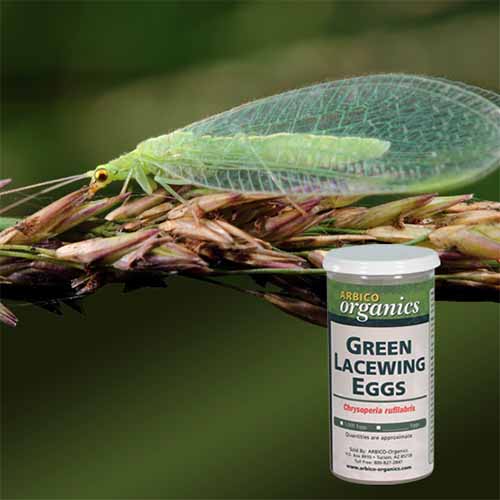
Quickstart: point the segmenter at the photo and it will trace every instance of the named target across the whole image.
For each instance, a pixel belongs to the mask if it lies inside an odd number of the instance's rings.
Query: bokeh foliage
[[[432,477],[420,483],[381,490],[350,485],[328,475],[328,440],[326,340],[322,329],[304,324],[250,298],[187,281],[173,280],[167,290],[145,290],[126,295],[111,289],[87,301],[85,318],[70,312],[59,318],[29,306],[16,333],[2,331],[2,496],[10,498],[396,498],[497,498],[498,492],[498,307],[492,304],[439,304],[437,331],[437,468]],[[245,101],[317,81],[367,73],[395,71],[437,75],[499,90],[498,2],[494,1],[384,1],[320,2],[1,2],[2,128],[1,175],[14,177],[18,185],[81,172],[130,148],[144,138],[164,132]],[[495,173],[469,189],[481,198],[498,199],[499,176]]]

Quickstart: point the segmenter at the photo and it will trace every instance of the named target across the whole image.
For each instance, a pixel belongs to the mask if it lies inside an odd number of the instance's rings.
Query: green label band
[[[350,284],[329,280],[328,285],[328,307],[330,320],[338,323],[356,326],[387,327],[414,325],[429,322],[429,293],[434,285],[434,279],[423,282],[399,285],[364,285]]]

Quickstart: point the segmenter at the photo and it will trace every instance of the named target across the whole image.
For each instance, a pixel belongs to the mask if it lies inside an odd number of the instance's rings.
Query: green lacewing
[[[356,195],[434,191],[456,187],[484,176],[500,165],[500,94],[480,88],[439,78],[400,74],[381,74],[357,77],[305,87],[247,103],[164,135],[143,141],[134,150],[85,174],[98,189],[114,181],[135,179],[145,192],[151,193],[159,183],[171,192],[171,184],[190,184],[214,189],[250,193],[280,193],[288,195]]]

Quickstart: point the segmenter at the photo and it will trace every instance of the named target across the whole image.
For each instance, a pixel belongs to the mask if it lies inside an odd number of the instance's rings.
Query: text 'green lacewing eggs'
[[[158,183],[171,191],[170,184],[190,184],[229,191],[261,193],[344,195],[361,194],[410,193],[447,189],[478,179],[495,169],[500,163],[500,95],[480,88],[439,78],[399,74],[383,74],[345,79],[294,90],[248,103],[167,134],[141,142],[136,149],[87,173],[97,189],[117,180],[135,179],[146,193],[151,193]]]

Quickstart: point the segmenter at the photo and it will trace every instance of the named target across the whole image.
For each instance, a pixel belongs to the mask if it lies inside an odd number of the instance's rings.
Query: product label
[[[402,285],[359,285],[328,281],[329,322],[332,472],[352,480],[375,482],[387,482],[411,480],[431,472],[433,467],[434,379],[434,280]]]

